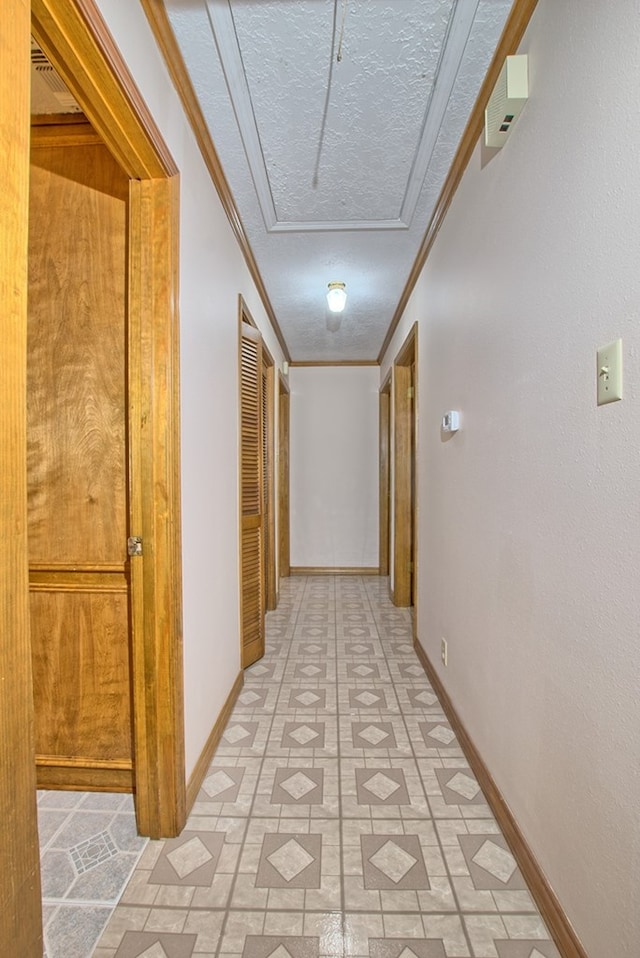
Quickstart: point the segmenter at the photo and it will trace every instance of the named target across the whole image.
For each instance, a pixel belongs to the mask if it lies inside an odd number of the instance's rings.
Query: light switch
[[[622,340],[619,339],[597,350],[597,404],[602,405],[622,399]]]

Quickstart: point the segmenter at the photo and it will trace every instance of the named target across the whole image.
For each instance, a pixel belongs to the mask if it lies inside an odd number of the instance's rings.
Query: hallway
[[[414,652],[409,612],[390,604],[386,578],[325,576],[282,580],[279,609],[267,615],[267,656],[248,671],[244,687],[183,834],[178,839],[149,843],[94,953],[95,958],[240,958],[314,958],[345,955],[378,958],[559,958]]]

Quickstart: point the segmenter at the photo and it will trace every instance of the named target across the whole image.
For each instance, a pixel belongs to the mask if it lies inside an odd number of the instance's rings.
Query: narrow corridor
[[[559,958],[520,874],[412,648],[410,615],[389,602],[387,580],[370,577],[300,577],[282,581],[279,609],[267,616],[267,656],[246,672],[246,682],[183,835],[173,841],[150,841],[94,953],[96,958],[315,958],[346,955],[379,958]]]

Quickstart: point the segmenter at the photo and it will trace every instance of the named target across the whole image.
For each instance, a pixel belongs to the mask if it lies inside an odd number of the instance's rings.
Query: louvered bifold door
[[[264,655],[263,526],[264,491],[263,486],[262,395],[261,337],[256,329],[243,322],[241,344],[241,611],[242,667],[246,668]]]

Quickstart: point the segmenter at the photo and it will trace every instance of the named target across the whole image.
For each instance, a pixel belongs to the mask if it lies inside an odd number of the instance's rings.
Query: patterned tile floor
[[[45,945],[44,958],[86,958],[92,954],[95,945],[119,899],[147,841],[137,835],[133,801],[131,795],[50,791],[43,791],[38,794],[38,816],[40,841]]]
[[[175,840],[149,842],[94,952],[94,958],[414,958],[559,958],[516,865],[413,650],[409,612],[390,605],[387,579],[351,577],[308,577],[282,581],[279,609],[267,617],[267,655],[252,667],[183,834]]]

